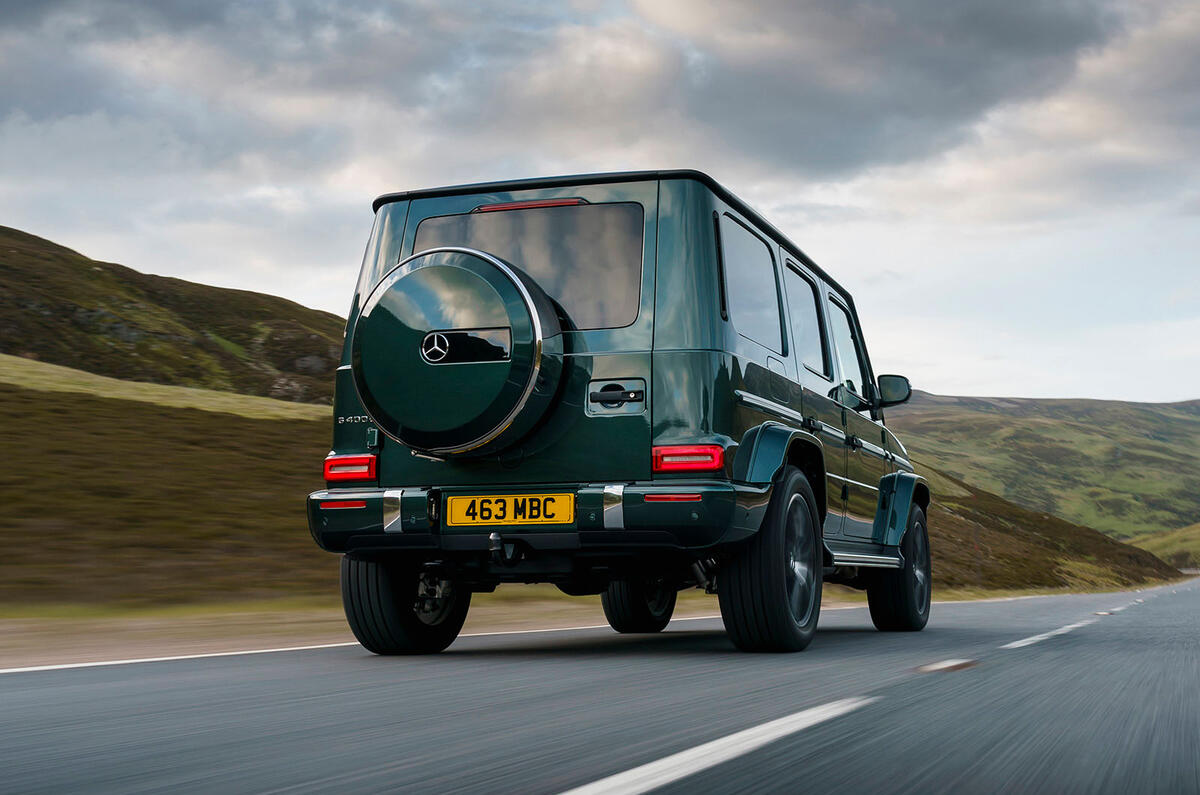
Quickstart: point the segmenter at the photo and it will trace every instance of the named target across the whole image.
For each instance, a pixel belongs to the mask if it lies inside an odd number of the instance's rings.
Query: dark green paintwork
[[[920,502],[918,492],[923,486],[927,491],[928,487],[922,477],[908,472],[898,472],[885,476],[880,483],[880,497],[873,523],[872,541],[888,546],[898,546],[908,525],[908,516],[914,501]]]
[[[628,483],[624,508],[627,528],[639,527],[645,544],[664,540],[650,531],[661,526],[666,538],[686,538],[698,546],[735,540],[755,532],[769,499],[771,479],[785,463],[814,462],[827,473],[812,483],[823,506],[825,536],[842,547],[897,545],[913,498],[928,500],[928,487],[911,473],[904,448],[876,414],[839,403],[836,372],[824,375],[795,360],[788,343],[780,354],[739,335],[734,322],[722,314],[722,289],[714,217],[727,214],[756,231],[769,246],[780,278],[789,264],[827,294],[838,296],[858,323],[852,298],[773,227],[706,177],[684,171],[619,177],[560,179],[416,192],[381,199],[359,290],[348,323],[349,339],[354,335],[362,292],[411,252],[418,224],[427,217],[468,212],[485,203],[576,197],[592,202],[639,202],[645,211],[641,297],[637,320],[627,328],[563,332],[563,372],[557,400],[521,444],[482,458],[433,461],[415,456],[391,439],[379,439],[379,486],[433,488],[440,494],[573,487],[577,494],[577,523],[568,533],[530,527],[525,532],[539,544],[585,546],[608,537],[598,520],[603,483]],[[675,483],[706,489],[704,474],[650,472],[650,450],[654,445],[720,443],[727,451],[724,481],[709,481],[702,506],[642,502],[645,489]],[[347,365],[338,372],[334,452],[365,451],[367,423]],[[596,416],[586,409],[588,389],[605,380],[645,382],[645,410]],[[455,544],[477,544],[487,533],[473,532]],[[781,304],[798,299],[784,291]],[[350,365],[350,342],[343,364]],[[846,444],[854,436],[864,444]]]
[[[523,400],[540,358],[537,392],[518,418],[503,432],[517,436],[536,421],[556,389],[562,362],[562,339],[557,325],[542,329],[542,339],[537,338],[534,320],[519,284],[486,261],[464,252],[445,251],[426,254],[407,261],[384,278],[364,303],[355,325],[351,348],[355,387],[369,412],[391,438],[422,451],[466,446],[498,427]],[[508,360],[446,363],[432,363],[422,356],[421,347],[428,334],[454,329],[500,329],[508,333],[511,343]]]
[[[745,482],[766,485],[772,483],[787,460],[793,445],[802,445],[810,447],[823,459],[823,448],[818,438],[809,432],[796,429],[777,422],[769,421],[750,430],[737,452],[733,473],[735,479]]]

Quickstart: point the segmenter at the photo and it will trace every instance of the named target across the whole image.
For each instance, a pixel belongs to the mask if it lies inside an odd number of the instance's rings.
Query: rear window
[[[721,246],[730,314],[738,333],[779,353],[783,352],[780,306],[773,258],[767,243],[728,215],[723,215],[720,220]]]
[[[607,203],[503,210],[426,218],[417,227],[414,253],[442,246],[462,246],[490,253],[523,269],[564,311],[570,327],[583,330],[622,327],[632,324],[638,316],[642,267],[643,209],[639,203]]]

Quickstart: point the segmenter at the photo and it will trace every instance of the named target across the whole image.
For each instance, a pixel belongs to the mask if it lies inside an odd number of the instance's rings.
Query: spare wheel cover
[[[353,380],[365,410],[385,434],[416,450],[437,455],[485,454],[506,446],[527,432],[546,409],[556,389],[562,366],[562,331],[552,302],[526,273],[492,255],[472,249],[445,247],[424,251],[405,260],[383,278],[362,304],[351,342]]]

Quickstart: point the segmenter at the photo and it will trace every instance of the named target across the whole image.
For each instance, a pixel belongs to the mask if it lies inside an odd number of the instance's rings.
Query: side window
[[[723,215],[720,220],[721,246],[730,316],[739,333],[777,352],[783,352],[779,295],[772,254],[765,242],[729,216]]]
[[[791,351],[797,361],[810,369],[827,377],[831,376],[819,309],[819,295],[816,285],[806,277],[789,267],[784,270],[784,279],[788,298],[791,334]]]
[[[842,385],[858,396],[864,396],[863,385],[866,380],[866,370],[860,357],[860,350],[848,311],[835,301],[829,301],[832,337],[834,341]]]

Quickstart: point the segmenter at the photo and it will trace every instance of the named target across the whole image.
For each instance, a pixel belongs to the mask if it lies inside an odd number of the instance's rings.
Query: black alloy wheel
[[[717,574],[718,592],[723,622],[734,645],[744,651],[767,652],[793,652],[805,649],[814,637],[819,618],[823,579],[823,546],[821,541],[819,512],[813,490],[801,470],[789,466],[784,468],[777,479],[762,527]]]
[[[910,511],[908,526],[899,547],[905,563],[902,569],[878,571],[868,588],[868,603],[873,623],[880,631],[919,631],[926,626],[930,615],[932,588],[932,566],[925,514],[920,506],[914,504]]]

